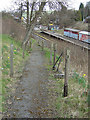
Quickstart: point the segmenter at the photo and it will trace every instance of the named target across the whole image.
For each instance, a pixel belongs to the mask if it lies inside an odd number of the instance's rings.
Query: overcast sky
[[[86,5],[86,2],[90,1],[90,0],[66,0],[68,1],[72,1],[70,2],[69,2],[70,8],[72,8],[78,10],[79,8],[79,6],[81,2],[85,5]],[[10,8],[12,4],[12,0],[0,0],[0,11],[4,10],[6,10],[4,9],[9,10],[9,8]]]
[[[90,0],[71,0],[70,4],[71,8],[75,8],[73,9],[78,10],[79,8],[80,3],[83,3],[84,5],[85,6],[88,1],[89,3]]]

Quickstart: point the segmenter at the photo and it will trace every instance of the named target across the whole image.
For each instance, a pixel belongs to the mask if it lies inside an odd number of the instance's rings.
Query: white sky
[[[88,1],[89,3],[90,0],[70,0],[71,2],[70,3],[70,7],[75,9],[76,10],[80,9],[79,8],[80,3],[83,3],[84,5],[85,6]],[[69,0],[67,0],[67,1],[68,1]]]
[[[78,10],[79,8],[79,6],[81,2],[85,5],[86,5],[86,2],[90,1],[90,0],[66,0],[71,2],[69,2],[70,8],[72,8]],[[14,0],[0,0],[0,11],[5,10],[9,10],[10,6],[11,8],[12,2]]]

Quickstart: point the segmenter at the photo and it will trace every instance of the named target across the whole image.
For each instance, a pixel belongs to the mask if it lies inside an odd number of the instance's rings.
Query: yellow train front
[[[54,25],[53,24],[49,24],[48,26],[48,30],[54,30]]]

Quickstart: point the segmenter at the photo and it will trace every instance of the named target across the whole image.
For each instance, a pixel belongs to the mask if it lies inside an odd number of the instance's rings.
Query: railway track
[[[81,47],[86,49],[90,50],[90,43],[83,42],[75,39],[69,38],[65,36],[61,35],[57,33],[50,32],[44,31],[39,32],[41,33],[36,33],[34,34],[40,38],[41,38],[45,40],[49,40],[49,41],[51,40],[47,38],[50,37],[52,37],[57,39],[59,41],[60,40],[64,40],[62,41],[68,42]]]

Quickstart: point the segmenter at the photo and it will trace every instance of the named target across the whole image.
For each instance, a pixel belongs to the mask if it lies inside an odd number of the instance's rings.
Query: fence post
[[[42,52],[44,48],[44,41],[42,39]]]
[[[55,48],[56,44],[54,42],[53,47],[54,53],[53,62],[53,66],[55,64],[56,56],[56,46]],[[54,67],[53,70],[55,69]]]
[[[67,49],[66,51],[65,62],[65,75],[64,88],[64,96],[65,98],[68,94],[68,84],[69,72],[69,67],[70,55],[70,50]]]
[[[55,46],[56,51],[57,53],[57,43]]]
[[[52,63],[52,52],[53,44],[51,42],[50,51],[50,63]]]
[[[27,49],[26,50],[30,51],[30,47],[29,49],[30,45],[30,41],[28,41],[26,47],[27,45]]]
[[[45,47],[47,47],[47,40],[45,40]]]
[[[39,38],[38,41],[38,47],[40,45],[39,42]]]
[[[13,77],[13,44],[11,44],[10,47],[10,77]]]
[[[32,47],[32,40],[30,40],[30,50]]]
[[[23,53],[22,57],[24,58],[24,57],[25,45],[23,45]]]

